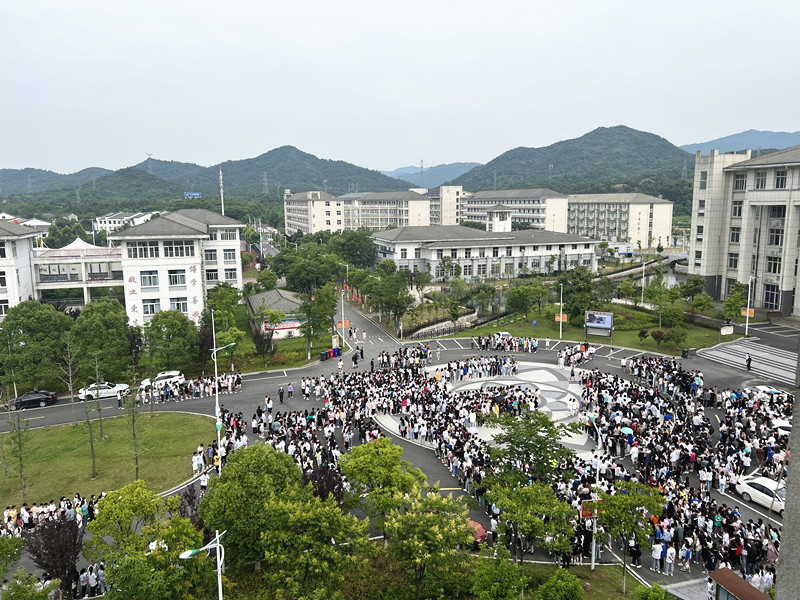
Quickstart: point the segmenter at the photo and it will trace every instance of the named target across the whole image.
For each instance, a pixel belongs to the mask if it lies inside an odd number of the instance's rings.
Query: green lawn
[[[91,457],[88,428],[85,422],[75,427],[68,425],[28,430],[23,445],[23,461],[28,503],[45,502],[65,496],[71,497],[77,492],[85,496],[115,489],[133,481],[135,472],[132,436],[128,422],[124,417],[104,417],[103,424],[105,439],[99,440],[99,422],[93,421],[98,477],[91,479]],[[164,491],[192,476],[190,457],[200,443],[208,444],[217,435],[212,419],[197,415],[174,413],[155,413],[152,417],[143,412],[137,424],[140,476],[152,490]],[[22,505],[23,497],[20,482],[18,457],[12,453],[10,434],[1,434],[0,438],[8,472],[8,486],[3,486],[0,506]],[[115,408],[104,412],[109,415],[118,413]],[[191,402],[181,406],[191,409]]]
[[[616,600],[620,598],[633,598],[641,585],[628,573],[626,583],[626,594],[622,595],[622,566],[598,566],[593,572],[588,565],[571,567],[569,571],[583,581],[584,597],[588,600]],[[526,563],[524,567],[525,575],[533,577],[533,582],[536,587],[545,581],[555,573],[557,569],[556,565]],[[533,598],[538,598],[537,591],[533,591]]]
[[[630,307],[623,307],[619,305],[609,305],[602,309],[615,313],[615,326],[619,327],[618,315],[625,315],[629,322],[641,322],[641,327],[637,326],[631,330],[627,331],[617,328],[612,339],[600,336],[589,336],[589,340],[597,344],[622,346],[639,349],[650,352],[658,352],[668,354],[680,354],[682,348],[706,348],[717,344],[721,341],[730,341],[742,336],[727,336],[721,340],[717,330],[689,324],[683,324],[688,333],[687,339],[678,347],[669,345],[664,341],[659,345],[649,336],[642,341],[638,336],[639,328],[645,328],[650,332],[658,329],[658,316]],[[558,306],[548,306],[543,309],[540,317],[537,309],[532,310],[525,319],[520,317],[504,318],[476,328],[463,331],[447,337],[457,337],[489,335],[499,331],[507,331],[514,336],[518,336],[559,339],[559,323],[554,321]],[[584,328],[563,324],[563,339],[576,340],[584,340]],[[532,320],[537,320],[538,324],[535,328],[531,325]],[[664,332],[669,329],[663,326]]]

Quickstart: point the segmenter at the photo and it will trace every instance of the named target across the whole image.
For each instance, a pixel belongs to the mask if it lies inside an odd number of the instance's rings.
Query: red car
[[[481,545],[485,543],[487,539],[487,530],[485,526],[473,520],[469,520],[468,522],[470,526],[474,529],[474,549],[477,550],[479,549]]]

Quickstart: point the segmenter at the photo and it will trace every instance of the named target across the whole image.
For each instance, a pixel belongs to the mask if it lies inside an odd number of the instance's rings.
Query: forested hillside
[[[455,179],[451,183],[463,186],[468,192],[494,189],[547,188],[564,193],[639,192],[662,196],[674,202],[676,214],[690,214],[694,157],[659,136],[622,126],[597,129],[577,139],[561,141],[550,146],[539,148],[522,147],[511,150]],[[684,167],[687,177],[683,179]]]

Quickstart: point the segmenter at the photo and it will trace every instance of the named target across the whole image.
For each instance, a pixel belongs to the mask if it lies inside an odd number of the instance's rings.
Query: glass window
[[[146,316],[151,316],[155,314],[160,311],[160,301],[157,299],[143,299],[143,314]]]
[[[506,247],[505,252],[506,257],[511,257],[512,255],[512,247]]]
[[[766,188],[767,172],[765,171],[757,171],[755,177],[755,189],[762,190]]]
[[[731,269],[737,269],[738,267],[739,254],[737,253],[729,253],[728,256],[728,268]]]
[[[5,242],[0,242],[0,258],[6,258],[6,251]]]
[[[769,229],[769,234],[768,245],[773,246],[783,246],[784,230],[781,228]]]
[[[158,271],[141,271],[140,275],[141,287],[158,287]]]
[[[776,170],[775,187],[777,189],[786,189],[787,185],[787,170]]]
[[[169,270],[169,286],[186,286],[185,270]]]
[[[407,259],[407,250],[406,248],[402,248],[400,251],[400,258],[404,260]]]
[[[170,298],[170,310],[177,311],[187,314],[188,312],[188,301],[186,297],[179,297],[175,298]]]
[[[414,251],[414,258],[417,259],[421,258],[421,249],[419,248],[415,248]]]
[[[128,257],[129,259],[144,258],[159,258],[159,247],[158,242],[127,242]]]
[[[707,189],[708,173],[707,171],[700,171],[699,189],[703,190]]]
[[[780,299],[778,286],[773,284],[764,284],[764,307],[770,310],[779,310],[779,303]]]
[[[773,274],[780,274],[781,270],[781,257],[767,257],[766,262],[766,272]]]
[[[7,300],[0,300],[0,315],[7,315],[9,308],[9,301]]]
[[[484,258],[486,254],[486,249],[484,248],[480,248],[479,251],[479,256],[480,258]]]
[[[217,269],[210,269],[206,271],[206,281],[211,282],[215,282],[219,280],[219,274]]]
[[[3,270],[3,272],[0,272],[0,288],[4,288],[7,286],[6,279],[6,274]]]
[[[234,249],[224,249],[223,252],[223,258],[225,262],[235,262],[236,260],[236,250]]]
[[[190,241],[164,241],[163,244],[165,257],[179,257],[194,256],[194,244]]]
[[[205,249],[204,252],[204,260],[209,263],[215,264],[217,259],[217,251],[214,249]]]
[[[733,243],[739,243],[740,241],[741,228],[739,227],[732,227],[730,231],[730,242]]]
[[[731,217],[742,217],[743,200],[737,200],[732,202],[732,210]]]
[[[499,257],[499,248],[497,247],[493,247],[492,250],[492,256],[495,257]]]
[[[467,248],[464,251],[464,257],[467,258],[471,258],[471,249]]]
[[[231,269],[232,268],[226,268],[225,271],[225,280],[228,281],[236,281],[237,277],[237,271],[235,268]]]
[[[747,177],[746,173],[736,173],[734,177],[734,191],[742,191],[746,189],[746,181]]]
[[[238,240],[238,230],[234,229],[231,230],[225,229],[220,230],[219,239],[223,241],[231,241]]]
[[[770,218],[785,218],[786,212],[786,206],[770,206]]]
[[[437,249],[436,252],[436,258],[438,259],[442,259],[443,257],[443,250],[441,249]]]

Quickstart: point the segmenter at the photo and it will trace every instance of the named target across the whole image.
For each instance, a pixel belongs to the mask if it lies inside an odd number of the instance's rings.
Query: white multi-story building
[[[140,225],[111,234],[110,239],[121,244],[121,258],[126,308],[132,325],[144,325],[153,315],[162,310],[179,310],[198,323],[205,307],[206,291],[222,281],[242,289],[242,275],[240,255],[240,231],[245,226],[236,220],[205,209],[183,209],[161,215]]]
[[[634,247],[647,248],[655,247],[659,244],[669,245],[671,234],[673,202],[661,198],[639,193],[606,193],[602,194],[574,194],[568,196],[568,219],[566,232],[612,242],[630,242]]]
[[[509,207],[512,211],[512,222],[527,224],[531,228],[560,232],[567,232],[568,203],[567,196],[548,189],[518,189],[514,190],[498,190],[469,193],[462,195],[460,215],[460,222],[467,221],[487,223],[487,209],[499,204]]]
[[[0,318],[4,317],[10,308],[26,300],[34,298],[36,293],[31,259],[33,252],[35,238],[39,235],[35,230],[18,225],[12,222],[0,220]]]
[[[437,193],[428,194],[430,205],[430,225],[456,225],[460,223],[461,219],[462,201],[465,196],[462,186],[440,186]]]
[[[757,158],[751,158],[750,150],[743,154],[711,152],[708,156],[696,153],[689,263],[690,272],[705,277],[707,292],[717,299],[727,298],[736,281],[751,285],[752,306],[778,311],[783,315],[800,314],[800,299],[796,296],[798,260],[798,232],[800,228],[800,145]]]
[[[115,212],[95,218],[93,225],[95,231],[103,231],[110,233],[113,231],[119,231],[127,223],[134,227],[152,219],[155,213],[147,212],[137,212],[133,213],[123,212]]]
[[[372,229],[380,229],[413,225],[420,226],[430,225],[430,200],[419,192],[410,191],[400,192],[356,193],[335,197],[321,191],[312,191],[288,195],[284,197],[285,229],[287,236],[299,231],[305,234],[312,234],[320,231],[339,232],[363,228]]]
[[[461,226],[402,227],[373,233],[377,261],[392,259],[400,270],[429,271],[438,280],[445,275],[441,262],[446,256],[460,266],[463,278],[468,282],[500,277],[515,277],[521,274],[546,274],[583,266],[596,273],[596,251],[597,241],[581,236],[535,229],[511,231],[512,210],[502,205],[486,208],[488,231]]]

